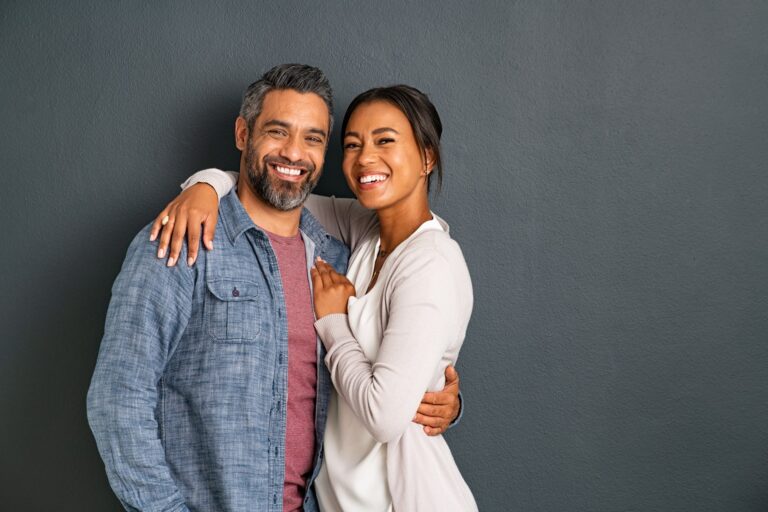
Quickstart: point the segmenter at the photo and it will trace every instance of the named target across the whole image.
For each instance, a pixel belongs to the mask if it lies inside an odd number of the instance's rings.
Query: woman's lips
[[[388,180],[389,176],[383,173],[370,173],[366,174],[360,175],[356,178],[360,189],[365,190],[374,188],[382,184]]]

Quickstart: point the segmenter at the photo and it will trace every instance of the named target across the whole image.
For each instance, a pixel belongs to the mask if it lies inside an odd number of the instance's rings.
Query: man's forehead
[[[297,123],[313,122],[315,124],[320,121],[322,126],[326,126],[328,122],[329,110],[324,100],[317,93],[308,92],[304,93],[288,89],[283,90],[274,90],[267,93],[264,98],[260,117],[262,122],[273,118],[278,118],[282,121],[292,124]]]

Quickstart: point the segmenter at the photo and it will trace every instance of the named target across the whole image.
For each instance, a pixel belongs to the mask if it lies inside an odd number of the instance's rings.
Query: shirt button
[[[240,292],[235,286],[232,291],[232,296],[234,297],[238,297],[240,296]]]

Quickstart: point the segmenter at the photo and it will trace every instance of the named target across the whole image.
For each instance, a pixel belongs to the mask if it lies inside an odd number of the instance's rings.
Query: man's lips
[[[271,163],[267,164],[274,174],[276,174],[281,179],[288,181],[300,181],[304,175],[308,172],[306,168],[289,165]]]

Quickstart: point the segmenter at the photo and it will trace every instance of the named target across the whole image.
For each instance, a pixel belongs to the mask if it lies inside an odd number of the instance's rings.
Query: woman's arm
[[[356,199],[346,198],[328,197],[315,194],[310,194],[304,205],[323,226],[328,233],[340,240],[353,251],[362,237],[367,233],[376,222],[375,211],[366,209]]]
[[[375,219],[375,212],[362,207],[355,199],[331,197],[311,194],[303,204],[317,219],[328,233],[342,241],[353,250],[360,237],[368,230]],[[194,174],[181,185],[182,189],[186,189],[198,183],[206,183],[212,186],[216,191],[220,200],[237,184],[238,173],[231,171],[224,171],[217,169],[205,169]]]
[[[168,255],[168,265],[173,266],[177,261],[185,236],[188,243],[188,264],[192,265],[196,259],[198,251],[202,224],[202,240],[207,249],[211,250],[218,216],[218,201],[236,186],[239,173],[214,169],[205,169],[194,174],[182,184],[182,193],[168,204],[157,216],[152,227],[150,240],[155,240],[159,235],[158,257],[162,258]],[[350,199],[311,195],[304,204],[330,234],[338,238],[353,249],[362,237],[376,222],[375,213],[362,207],[356,200]]]
[[[438,251],[434,249],[428,252],[411,253],[399,259],[394,280],[386,285],[392,290],[388,301],[390,312],[376,360],[372,362],[367,359],[350,328],[346,314],[330,314],[323,317],[319,311],[316,328],[328,351],[326,359],[335,387],[373,436],[380,442],[389,442],[399,437],[409,425],[425,391],[443,371],[446,361],[455,359],[471,308],[471,287],[468,280],[462,290],[463,279],[456,279],[457,269]],[[323,276],[313,271],[316,301],[323,288]]]
[[[185,181],[181,185],[182,191],[198,183],[206,183],[214,188],[218,196],[219,200],[229,193],[237,184],[239,173],[234,171],[225,171],[215,168],[209,168],[197,172],[192,175]]]

